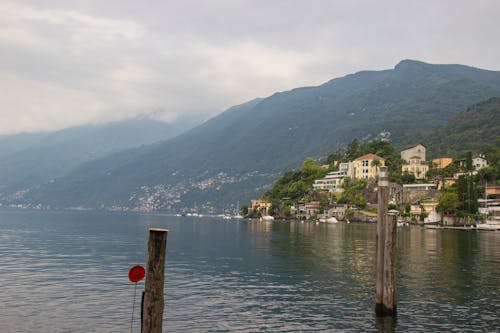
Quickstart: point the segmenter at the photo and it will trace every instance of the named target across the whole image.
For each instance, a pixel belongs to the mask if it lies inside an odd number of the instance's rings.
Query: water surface
[[[374,287],[375,224],[340,224],[332,225],[292,222],[227,221],[214,218],[192,218],[155,215],[67,212],[9,211],[0,211],[0,314],[1,332],[129,332],[134,290],[127,277],[128,269],[137,264],[145,264],[148,228],[161,227],[169,229],[167,248],[164,331],[175,332],[374,332],[380,331],[413,332],[496,332],[500,327],[500,232],[469,232],[445,230],[428,230],[418,227],[399,228],[398,232],[397,257],[398,319],[391,323],[380,323],[373,316]],[[133,331],[139,333],[138,310]],[[141,281],[137,290],[142,290],[145,284]]]

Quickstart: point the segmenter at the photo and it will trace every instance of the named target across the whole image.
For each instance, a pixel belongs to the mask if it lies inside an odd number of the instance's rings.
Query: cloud
[[[442,63],[460,63],[491,69],[500,69],[500,45],[493,43],[500,25],[496,17],[500,4],[493,0],[482,0],[475,2],[446,0],[438,2],[427,0],[416,2],[394,0],[376,1],[299,1],[201,0],[136,2],[115,0],[74,2],[56,0],[16,2],[3,0],[0,4],[0,96],[2,100],[0,134],[27,131],[51,130],[86,123],[104,122],[153,113],[158,117],[169,122],[185,114],[208,118],[235,104],[299,86],[319,84],[333,78],[361,70],[391,68],[404,57]]]

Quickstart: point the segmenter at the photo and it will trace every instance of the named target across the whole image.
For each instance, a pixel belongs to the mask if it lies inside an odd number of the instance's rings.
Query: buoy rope
[[[132,329],[133,325],[134,317],[135,303],[136,295],[137,281],[134,285],[134,290],[133,305],[132,314],[130,326],[130,333],[132,333]]]

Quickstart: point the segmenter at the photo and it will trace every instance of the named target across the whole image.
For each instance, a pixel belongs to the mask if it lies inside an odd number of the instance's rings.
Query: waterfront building
[[[305,219],[307,220],[314,216],[316,216],[320,211],[320,202],[316,201],[312,201],[310,202],[299,202],[298,207],[298,213],[297,217],[301,220]]]
[[[251,203],[249,208],[248,209],[249,213],[254,212],[260,212],[261,214],[268,215],[269,210],[271,207],[271,203],[265,200],[257,199],[255,200],[251,200]]]
[[[334,204],[329,206],[325,209],[325,214],[323,214],[327,217],[334,217],[338,219],[339,220],[343,220],[345,217],[347,210],[348,209],[352,207],[346,204]]]

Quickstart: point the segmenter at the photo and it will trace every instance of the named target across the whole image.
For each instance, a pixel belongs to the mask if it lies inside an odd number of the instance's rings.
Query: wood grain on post
[[[377,316],[383,316],[383,294],[384,272],[384,255],[385,233],[389,188],[389,184],[387,171],[387,167],[383,166],[380,169],[378,185],[378,213],[377,224],[376,247],[376,276],[375,311]]]
[[[148,251],[144,300],[142,326],[142,332],[147,333],[161,333],[162,329],[164,302],[164,275],[165,269],[166,247],[168,230],[153,228],[149,230]]]
[[[384,276],[383,299],[383,312],[384,316],[394,316],[396,313],[396,287],[395,264],[395,251],[397,227],[397,213],[390,213],[387,216],[386,224],[384,258]]]

